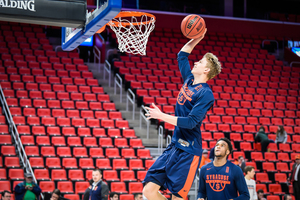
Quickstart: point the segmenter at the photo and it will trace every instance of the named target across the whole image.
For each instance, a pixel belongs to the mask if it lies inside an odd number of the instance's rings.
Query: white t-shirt
[[[258,199],[256,191],[256,184],[254,180],[252,179],[249,180],[245,178],[245,179],[248,189],[250,196],[250,200],[256,200]]]

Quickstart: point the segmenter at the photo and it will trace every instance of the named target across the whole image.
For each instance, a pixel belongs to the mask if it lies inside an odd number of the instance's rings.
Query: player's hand
[[[147,117],[147,120],[152,119],[150,118],[155,119],[161,118],[160,117],[162,113],[158,107],[153,103],[152,102],[152,106],[155,108],[145,107],[147,111],[148,112],[144,115]]]
[[[207,31],[207,29],[206,27],[204,32],[200,37],[201,40],[204,38]]]

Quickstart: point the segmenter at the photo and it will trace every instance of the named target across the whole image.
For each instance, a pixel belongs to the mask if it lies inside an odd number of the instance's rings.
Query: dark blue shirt
[[[207,200],[226,200],[230,199],[239,200],[249,200],[250,197],[247,185],[241,168],[235,165],[228,160],[226,164],[220,167],[215,167],[212,162],[207,164],[202,167],[200,171],[199,182],[198,198],[207,198]]]
[[[185,151],[194,155],[201,156],[202,154],[202,140],[200,128],[203,120],[205,119],[207,111],[213,106],[214,102],[214,97],[212,92],[210,88],[207,83],[200,83],[193,85],[194,77],[191,72],[190,65],[188,59],[189,53],[184,52],[180,51],[178,55],[178,63],[179,67],[184,83],[178,95],[177,100],[175,111],[175,114],[178,118],[177,122],[177,126],[175,126],[174,134],[172,138],[172,143],[175,143],[175,146]]]

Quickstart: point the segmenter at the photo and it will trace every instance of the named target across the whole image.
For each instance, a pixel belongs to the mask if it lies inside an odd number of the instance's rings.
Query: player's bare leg
[[[174,195],[172,195],[172,200],[185,200],[182,198],[178,197]]]
[[[149,200],[167,200],[167,198],[165,198],[160,192],[159,194],[159,190],[161,186],[158,185],[152,182],[148,182],[143,189],[143,195]]]

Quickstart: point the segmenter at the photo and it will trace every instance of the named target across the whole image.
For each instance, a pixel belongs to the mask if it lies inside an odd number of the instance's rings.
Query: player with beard
[[[247,187],[243,173],[240,167],[237,166],[227,160],[228,156],[232,151],[232,145],[229,139],[225,138],[222,138],[217,141],[214,152],[215,156],[214,161],[203,166],[200,171],[199,181],[198,200],[203,200],[207,198],[207,200],[221,199],[224,200],[249,200],[250,198],[249,192]]]

